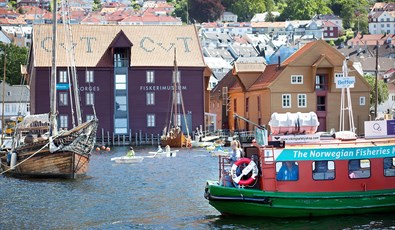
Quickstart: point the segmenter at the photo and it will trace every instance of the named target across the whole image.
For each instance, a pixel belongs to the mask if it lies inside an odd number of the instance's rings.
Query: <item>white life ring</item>
[[[241,185],[249,185],[253,183],[258,175],[258,168],[255,162],[248,158],[241,158],[233,164],[230,171],[232,179],[236,184]],[[242,164],[248,164],[242,171],[242,172],[238,177],[236,173],[237,172],[237,168]],[[252,170],[252,174],[250,178],[244,180],[240,179],[244,176],[248,175]]]

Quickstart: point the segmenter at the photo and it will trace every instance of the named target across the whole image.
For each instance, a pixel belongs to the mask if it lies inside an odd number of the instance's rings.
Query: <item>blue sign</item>
[[[395,135],[395,120],[387,120],[387,135]]]
[[[70,88],[70,84],[66,83],[59,83],[56,85],[56,89],[59,90],[68,90]]]
[[[281,151],[276,159],[278,161],[287,161],[310,160],[334,160],[357,159],[381,158],[386,157],[395,157],[395,146],[393,145],[391,146],[383,146],[361,147],[337,148],[316,148],[304,149],[300,148],[294,149],[284,149]]]

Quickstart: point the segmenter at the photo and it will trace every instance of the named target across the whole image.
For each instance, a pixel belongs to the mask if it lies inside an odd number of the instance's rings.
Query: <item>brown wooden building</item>
[[[94,116],[93,105],[99,120],[99,132],[114,134],[126,134],[139,132],[151,134],[161,134],[169,119],[174,65],[174,49],[176,49],[178,69],[181,81],[182,92],[189,130],[200,125],[204,125],[204,115],[209,109],[206,89],[209,81],[210,71],[206,66],[202,55],[196,28],[190,25],[184,26],[140,26],[72,25],[70,30],[64,30],[62,25],[58,25],[57,59],[57,97],[59,116],[59,128],[71,128],[72,124],[69,94],[70,83],[67,67],[74,56],[78,79],[78,83],[81,100],[82,115],[84,120]],[[50,83],[52,30],[51,25],[35,25],[33,29],[33,44],[29,64],[31,95],[31,114],[45,113],[49,112],[49,90]],[[75,55],[68,56],[72,52],[71,45],[67,47],[68,39],[72,39],[72,43],[75,48]],[[184,130],[186,125],[180,124]]]
[[[231,130],[237,128],[233,115],[236,113],[260,125],[267,125],[273,113],[298,112],[307,113],[312,111],[316,113],[320,123],[318,131],[328,131],[333,128],[337,131],[339,130],[341,88],[336,88],[335,77],[343,76],[342,65],[345,58],[342,54],[322,40],[318,40],[307,44],[301,48],[291,56],[280,64],[268,65],[245,63],[236,63],[232,74],[229,74],[223,79],[224,83],[219,83],[217,88],[213,90],[211,97],[211,108],[223,106],[223,95],[218,91],[223,91],[224,87],[228,87],[228,125]],[[352,62],[348,60],[349,76],[354,76],[356,80],[354,87],[350,91],[355,125],[357,134],[364,134],[364,121],[369,120],[369,101],[370,86],[363,77],[352,67]],[[252,125],[244,122],[237,124],[240,129],[253,130]],[[250,67],[255,64],[256,68]],[[234,77],[234,81],[229,80]]]

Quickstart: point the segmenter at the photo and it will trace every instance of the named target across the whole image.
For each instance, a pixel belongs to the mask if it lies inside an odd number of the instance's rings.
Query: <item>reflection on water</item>
[[[211,157],[206,151],[181,149],[174,158],[146,158],[143,162],[136,164],[116,164],[110,161],[111,157],[126,155],[128,147],[116,147],[109,152],[93,153],[88,174],[85,178],[74,180],[23,180],[4,177],[0,177],[0,229],[71,229],[127,229],[131,228],[144,229],[220,229],[224,228],[235,229],[245,228],[252,229],[287,229],[291,228],[296,229],[395,229],[395,221],[393,215],[370,215],[306,219],[240,218],[220,216],[216,210],[210,206],[203,196],[206,179],[217,179],[218,175],[217,166],[217,158]],[[145,155],[149,151],[156,151],[152,148],[135,148],[137,155]]]

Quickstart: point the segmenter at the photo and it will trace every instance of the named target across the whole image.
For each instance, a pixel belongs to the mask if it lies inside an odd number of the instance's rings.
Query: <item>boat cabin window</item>
[[[394,157],[390,157],[388,158],[384,158],[384,176],[395,176],[395,159]]]
[[[312,163],[312,171],[313,179],[316,180],[334,180],[335,178],[335,165],[333,161],[315,161],[313,162]]]
[[[276,165],[276,179],[279,181],[283,181],[287,180],[291,181],[295,181],[299,179],[299,176],[298,163],[294,161],[285,161],[283,162],[277,162]]]
[[[370,160],[366,159],[361,159],[363,160],[357,159],[352,159],[354,160],[349,160],[348,167],[349,173],[349,177],[350,179],[369,178],[370,176]]]

